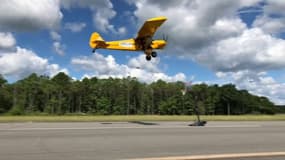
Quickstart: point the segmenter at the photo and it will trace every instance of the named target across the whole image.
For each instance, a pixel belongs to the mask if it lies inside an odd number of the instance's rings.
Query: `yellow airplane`
[[[139,31],[136,38],[126,39],[127,40],[110,41],[106,42],[100,35],[99,33],[95,32],[91,35],[89,43],[90,46],[93,50],[94,53],[96,49],[105,49],[116,50],[135,51],[143,51],[146,55],[146,60],[150,61],[152,57],[156,57],[157,53],[152,50],[157,49],[163,49],[166,45],[167,43],[165,38],[162,40],[153,40],[152,38],[156,31],[167,19],[166,17],[157,17],[149,19],[143,24],[143,25]]]

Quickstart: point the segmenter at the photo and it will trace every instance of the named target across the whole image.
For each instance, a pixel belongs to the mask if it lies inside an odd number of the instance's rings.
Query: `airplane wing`
[[[138,39],[146,37],[152,37],[156,31],[162,24],[163,22],[167,20],[167,18],[165,17],[156,17],[154,18],[148,19],[143,25],[139,31],[137,36],[136,39]]]

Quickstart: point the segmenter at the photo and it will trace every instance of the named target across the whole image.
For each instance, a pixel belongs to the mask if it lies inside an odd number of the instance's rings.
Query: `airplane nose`
[[[154,40],[152,43],[152,48],[156,49],[160,49],[164,48],[167,43],[166,41],[162,40]]]
[[[161,41],[159,44],[159,48],[164,48],[166,46],[167,42],[165,41]]]
[[[165,47],[167,43],[165,40],[163,43],[162,41],[161,45],[160,43],[161,47]]]

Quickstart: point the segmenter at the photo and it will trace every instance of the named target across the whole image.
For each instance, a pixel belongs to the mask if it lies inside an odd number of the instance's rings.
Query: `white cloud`
[[[118,34],[120,35],[124,35],[128,32],[127,31],[126,27],[122,27],[118,28]]]
[[[53,29],[58,27],[63,16],[60,10],[60,5],[59,0],[27,0],[23,1],[19,0],[2,0],[0,7],[0,30],[19,31],[32,31],[36,29]]]
[[[167,52],[170,54],[177,54],[183,57],[191,58],[217,72],[236,71],[247,69],[254,70],[258,70],[279,69],[285,67],[283,49],[284,51],[285,41],[282,39],[274,37],[263,30],[259,28],[248,28],[236,13],[242,8],[255,5],[260,1],[256,0],[249,1],[245,0],[234,1],[220,0],[205,3],[202,1],[195,0],[191,1],[181,1],[177,2],[169,1],[164,1],[161,3],[152,3],[152,1],[143,0],[133,2],[137,8],[134,13],[141,23],[148,18],[162,15],[169,18],[161,28],[162,32],[170,34],[169,46]],[[177,17],[181,17],[178,24],[177,21]]]
[[[235,36],[240,34],[246,29],[246,25],[241,21],[241,19],[236,18],[232,18],[230,19],[218,19],[215,23],[215,24],[210,27],[210,31],[215,34],[220,34],[220,38],[225,38]]]
[[[227,72],[244,70],[248,69],[258,71],[263,71],[275,69],[280,69],[285,67],[285,54],[282,53],[285,49],[285,41],[281,39],[275,38],[270,35],[265,33],[260,29],[256,28],[252,28],[244,31],[240,36],[230,38],[219,41],[216,45],[208,48],[205,48],[204,53],[208,54],[200,54],[195,57],[200,62],[207,65],[216,71],[220,71]]]
[[[15,0],[2,0],[0,7],[0,31],[6,31],[4,30],[13,31],[32,31],[42,29],[47,29],[51,30],[50,35],[53,41],[53,48],[58,54],[63,55],[64,53],[63,46],[60,41],[61,41],[61,35],[54,31],[53,30],[58,28],[63,16],[60,10],[60,0],[40,0],[42,1],[34,0],[27,0],[23,1]],[[11,33],[0,33],[0,48],[10,48],[15,45],[16,41],[14,37],[13,37]]]
[[[16,41],[14,37],[11,33],[1,33],[0,31],[0,40],[2,46],[6,48],[7,49],[1,50],[0,51],[0,74],[4,75],[7,78],[11,78],[15,80],[21,79],[31,74],[31,73],[35,73],[43,75],[43,74],[47,75],[52,76],[60,72],[64,72],[68,74],[68,70],[64,68],[62,70],[58,64],[50,64],[48,60],[39,56],[31,50],[30,50],[16,46]],[[53,35],[55,39],[60,39],[56,33],[56,31]]]
[[[61,36],[58,32],[52,31],[50,31],[50,35],[52,40],[57,41],[61,41]]]
[[[114,34],[116,31],[114,25],[110,24],[110,20],[115,17],[116,13],[112,8],[112,4],[111,6],[104,8],[100,8],[94,7],[94,9],[92,9],[96,12],[93,14],[93,18],[94,26],[96,26],[96,28],[103,32],[112,31]]]
[[[65,48],[64,45],[63,46],[60,42],[56,41],[54,42],[53,43],[53,48],[55,52],[59,55],[63,56],[65,54],[64,49]]]
[[[258,16],[253,23],[254,28],[255,27],[258,27],[262,29],[267,33],[274,34],[284,33],[285,25],[285,12],[284,14],[285,6],[285,1],[283,0],[266,0],[265,3],[265,5],[263,7],[263,14]]]
[[[253,93],[270,97],[276,103],[285,103],[285,96],[284,92],[276,88],[284,88],[285,84],[274,80],[271,76],[266,73],[270,70],[277,70],[285,68],[285,40],[275,35],[284,32],[285,26],[284,13],[285,2],[282,0],[266,0],[263,6],[259,4],[263,0],[237,0],[233,1],[223,0],[216,0],[212,2],[206,2],[197,0],[187,1],[189,0],[173,1],[168,0],[156,2],[148,0],[141,0],[137,1],[127,1],[137,7],[134,13],[141,25],[146,19],[157,16],[165,16],[169,18],[158,31],[157,35],[161,35],[161,33],[167,33],[170,37],[168,47],[165,51],[169,54],[174,54],[184,58],[190,58],[216,72],[217,77],[221,79],[228,79],[227,82],[234,82],[239,88],[248,89]],[[259,15],[252,24],[253,28],[249,28],[241,19],[239,16],[240,9],[245,9],[245,7],[255,7],[261,8]],[[270,80],[274,85],[268,85]],[[279,15],[276,17],[271,15]],[[251,87],[255,85],[255,89]]]
[[[20,79],[32,73],[43,74],[49,75],[52,76],[62,71],[68,73],[68,69],[60,69],[59,65],[55,64],[49,64],[48,60],[40,57],[35,53],[33,51],[18,47],[17,48],[16,52],[2,53],[0,55],[0,74],[4,75],[6,77],[11,77],[16,79]]]
[[[66,9],[74,8],[79,7],[83,8],[94,7],[92,6],[97,5],[97,7],[103,7],[110,6],[110,2],[111,3],[109,0],[105,1],[101,1],[87,0],[79,0],[81,1],[75,0],[61,0],[60,2],[62,6]]]
[[[253,23],[253,26],[256,27],[260,28],[267,33],[273,34],[277,34],[281,32],[284,32],[285,26],[285,19],[284,17],[278,18],[272,18],[267,15],[261,15],[263,16],[259,16]]]
[[[264,10],[265,14],[281,14],[285,15],[284,11],[285,9],[285,1],[283,0],[266,0],[266,5],[264,6]]]
[[[197,61],[206,65],[213,70],[217,72],[216,76],[222,79],[227,79],[227,82],[232,82],[237,85],[241,89],[246,89],[255,94],[268,97],[276,104],[285,104],[285,93],[283,90],[285,87],[285,83],[278,82],[265,72],[272,70],[277,70],[285,68],[285,55],[283,52],[285,49],[285,40],[273,37],[269,34],[264,33],[262,29],[258,28],[246,29],[240,36],[225,39],[220,41],[214,46],[205,49],[203,53],[196,56]]]
[[[53,40],[52,47],[54,51],[55,52],[59,55],[63,56],[65,54],[64,49],[65,48],[63,44],[61,42],[61,36],[58,32],[54,31],[50,31],[50,35],[52,40]]]
[[[11,33],[7,32],[7,33],[0,32],[0,49],[8,49],[13,47],[16,43],[16,41],[14,37]]]
[[[84,56],[72,59],[71,63],[78,66],[80,68],[84,70],[90,71],[94,72],[99,75],[119,75],[123,74],[121,72],[126,70],[127,67],[125,65],[121,65],[117,64],[113,56],[109,55],[106,57],[103,56],[103,55],[96,53],[89,57],[85,56]]]
[[[59,68],[61,67],[57,64],[48,64],[46,67],[46,71],[44,71],[44,73],[50,75],[48,76],[52,77],[59,73],[59,72],[63,72],[68,75],[69,73],[68,69],[64,68]]]
[[[66,23],[64,28],[70,30],[70,31],[75,33],[78,32],[82,31],[86,26],[86,23],[80,22],[71,22],[73,23],[69,22],[67,23]]]
[[[116,34],[118,34],[122,33],[123,30],[119,28],[118,29],[113,25],[109,22],[116,16],[117,12],[113,9],[113,5],[111,1],[109,0],[100,1],[88,0],[80,0],[82,1],[74,0],[62,0],[61,3],[63,7],[67,9],[79,7],[84,8],[89,8],[92,12],[93,13],[92,17],[94,25],[98,30],[102,32],[106,32],[110,31]]]
[[[142,54],[137,57],[133,58],[130,59],[128,63],[128,66],[132,68],[142,68],[146,71],[155,73],[156,72],[160,72],[159,67],[158,69],[159,62],[160,64],[160,59],[159,57],[155,58],[154,57],[151,61],[147,61],[145,57],[146,56]]]
[[[183,55],[187,57],[192,57],[196,54],[199,54],[200,49],[216,43],[217,41],[240,34],[246,27],[246,26],[237,15],[238,9],[248,6],[257,4],[258,0],[246,1],[237,0],[233,1],[223,0],[219,0],[206,2],[197,0],[182,0],[178,2],[174,1],[167,1],[157,2],[146,0],[142,0],[133,2],[137,8],[134,13],[134,14],[138,19],[140,26],[146,19],[157,16],[166,16],[168,19],[158,31],[157,35],[161,35],[163,33],[168,34],[170,38],[168,50],[170,54]]]
[[[276,104],[285,104],[285,83],[281,83],[276,81],[275,79],[264,72],[257,72],[246,70],[243,71],[223,73],[223,78],[227,78],[231,81],[235,83],[239,89],[246,89],[250,91],[248,92],[262,96],[269,97],[271,101],[272,101]]]
[[[100,54],[96,53],[91,56],[87,57],[87,56],[78,57],[71,60],[71,64],[73,64],[78,69],[83,70],[89,72],[84,75],[86,77],[98,76],[96,77],[103,78],[114,77],[121,78],[130,76],[138,78],[140,81],[148,83],[161,79],[169,82],[178,81],[185,81],[186,77],[183,73],[179,73],[175,75],[171,76],[167,75],[163,72],[159,71],[157,66],[159,61],[153,62],[149,65],[152,67],[148,67],[148,64],[144,65],[144,61],[146,61],[144,56],[141,56],[130,59],[128,65],[118,64],[113,56],[109,55],[105,57]]]
[[[216,76],[219,78],[224,78],[228,75],[226,73],[222,72],[218,71],[220,72],[216,72]]]

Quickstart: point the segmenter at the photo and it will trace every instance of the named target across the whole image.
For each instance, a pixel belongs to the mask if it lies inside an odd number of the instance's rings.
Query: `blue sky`
[[[52,76],[60,72],[65,72],[74,78],[79,80],[85,77],[96,76],[100,78],[133,76],[144,82],[149,83],[161,79],[168,81],[192,81],[196,83],[220,84],[233,83],[240,89],[246,89],[255,94],[268,97],[277,104],[285,104],[285,50],[285,16],[283,12],[285,8],[285,2],[281,0],[238,0],[234,1],[222,0],[213,1],[209,0],[165,0],[161,1],[143,0],[134,1],[130,0],[83,1],[69,0],[28,0],[24,1],[16,0],[4,0],[0,7],[0,73],[11,82],[25,77],[32,73],[45,74]],[[145,20],[156,16],[166,16],[168,19],[154,36],[159,38],[164,34],[169,35],[168,45],[164,50],[158,51],[158,57],[147,63],[142,52],[134,52],[98,50],[93,54],[88,44],[91,32],[99,32],[106,41],[111,40],[133,38]]]

